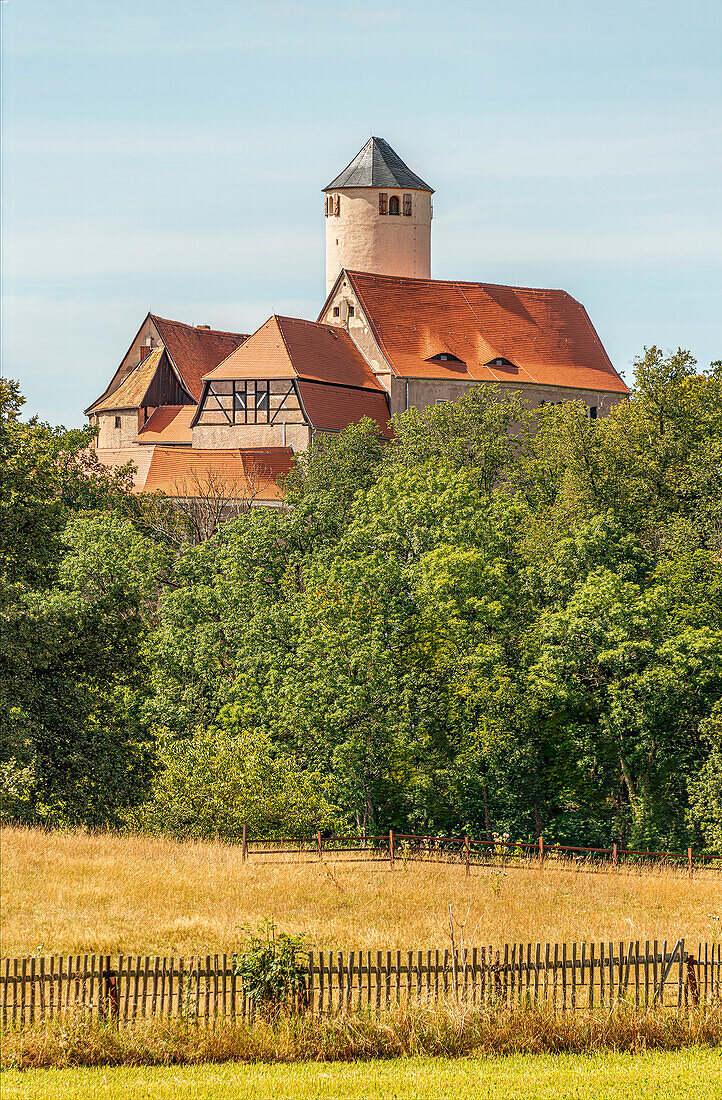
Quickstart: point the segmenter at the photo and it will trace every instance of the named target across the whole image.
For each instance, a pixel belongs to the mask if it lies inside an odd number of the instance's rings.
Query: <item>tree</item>
[[[319,773],[299,769],[288,755],[276,752],[265,732],[232,729],[232,715],[226,714],[226,726],[197,731],[193,737],[165,742],[159,751],[158,768],[150,799],[128,816],[132,826],[170,834],[180,839],[193,838],[240,840],[245,824],[250,838],[303,837],[339,825],[338,812],[324,794],[325,781]]]

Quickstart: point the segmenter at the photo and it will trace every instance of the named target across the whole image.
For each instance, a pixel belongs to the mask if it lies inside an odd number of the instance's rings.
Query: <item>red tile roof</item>
[[[297,377],[309,380],[355,387],[383,392],[383,387],[345,329],[299,319],[274,315],[218,366],[206,376],[206,380],[257,378],[264,379]]]
[[[104,394],[92,405],[86,410],[86,414],[105,412],[127,408],[135,408],[139,407],[150,385],[158,367],[163,348],[159,347],[153,350],[139,365],[135,366],[120,385],[109,394]]]
[[[192,444],[192,437],[191,422],[197,410],[196,405],[175,406],[169,405],[156,408],[135,439],[133,443],[144,444]]]
[[[375,337],[394,374],[400,377],[510,381],[623,393],[630,392],[614,368],[583,306],[564,291],[515,287],[469,282],[415,279],[350,271],[345,272]],[[454,355],[463,362],[428,361],[442,353]],[[489,365],[496,357],[510,360],[512,367]]]
[[[319,430],[340,431],[365,417],[375,420],[384,436],[390,439],[392,432],[389,423],[390,414],[386,392],[371,392],[367,389],[359,389],[335,385],[329,385],[299,380],[297,384],[299,393],[310,424]]]
[[[245,334],[227,332],[196,327],[169,320],[150,314],[152,320],[171,360],[191,396],[197,401],[200,397],[202,386],[202,378],[248,338]]]
[[[294,454],[290,448],[199,450],[193,448],[155,446],[145,480],[135,488],[140,492],[163,492],[171,496],[192,497],[202,495],[211,485],[221,483],[223,492],[236,499],[281,500],[284,495],[275,481],[291,469]]]

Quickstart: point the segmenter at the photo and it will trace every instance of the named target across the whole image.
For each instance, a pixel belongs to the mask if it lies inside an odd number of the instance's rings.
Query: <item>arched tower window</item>
[[[394,195],[389,198],[389,215],[400,215],[400,205],[398,196]]]

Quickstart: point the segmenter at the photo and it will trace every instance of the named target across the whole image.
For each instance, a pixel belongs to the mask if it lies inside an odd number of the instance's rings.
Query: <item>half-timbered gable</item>
[[[375,420],[387,435],[389,415],[387,395],[348,334],[333,327],[294,318],[274,316],[207,376],[193,425],[193,444],[198,447],[249,446],[291,446],[296,450],[306,449],[314,432],[337,432],[367,416]]]

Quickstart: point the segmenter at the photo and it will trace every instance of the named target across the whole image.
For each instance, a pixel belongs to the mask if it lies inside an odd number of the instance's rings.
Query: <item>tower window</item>
[[[115,416],[114,420],[115,424],[115,428],[117,429],[121,428],[121,417],[119,416]]]
[[[403,212],[404,216],[411,216],[412,212],[412,198],[411,194],[404,194],[403,199]]]
[[[400,215],[400,205],[398,196],[391,196],[389,203],[389,215]]]
[[[379,215],[386,215],[388,211],[388,195],[385,193],[379,193]]]
[[[328,217],[329,211],[329,198],[327,194],[325,197],[324,208],[324,212],[326,217]]]
[[[339,217],[340,213],[340,196],[335,194],[334,199],[334,215]]]

